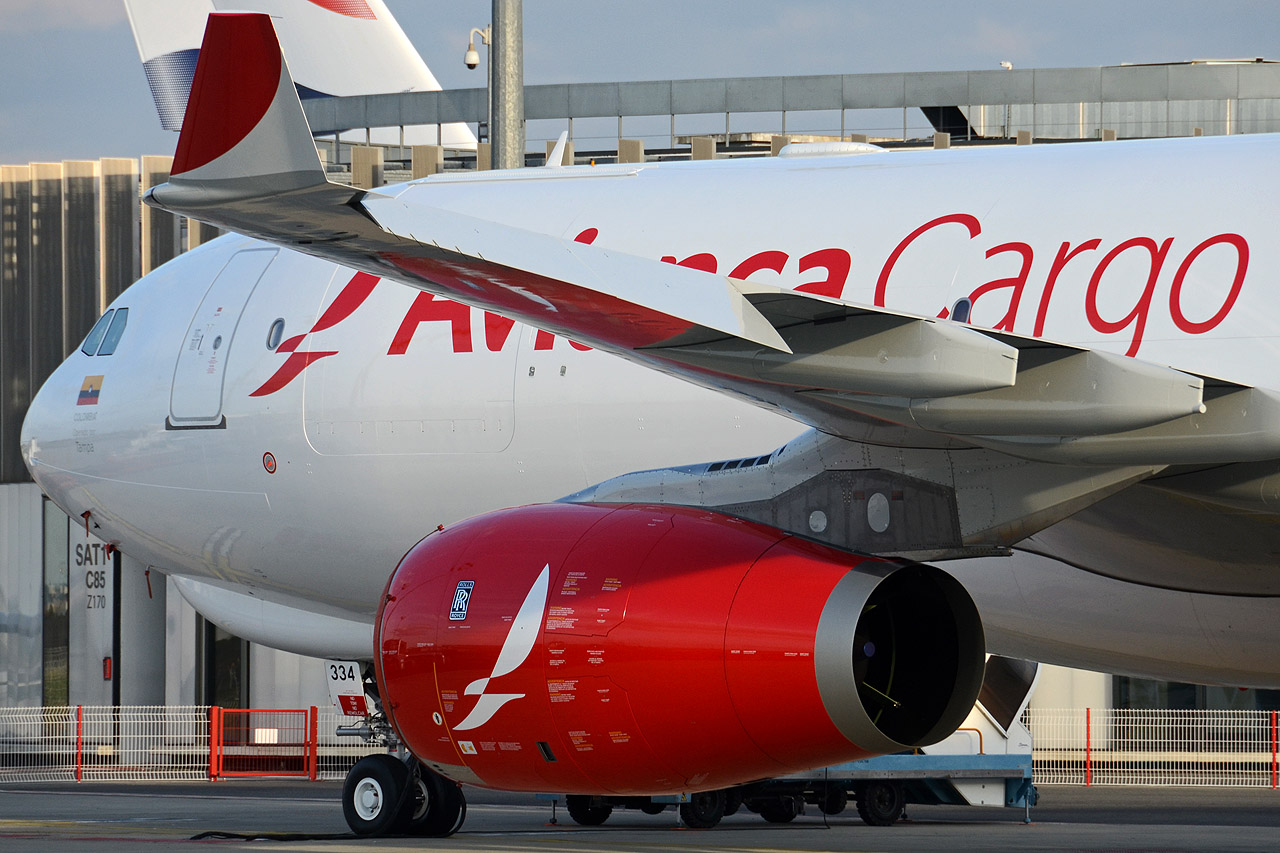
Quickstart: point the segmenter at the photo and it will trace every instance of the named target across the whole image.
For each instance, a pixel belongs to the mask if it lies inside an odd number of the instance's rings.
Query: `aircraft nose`
[[[107,408],[98,405],[108,373],[113,385],[121,385],[121,368],[128,367],[117,352],[128,323],[129,307],[113,305],[102,315],[79,347],[54,370],[33,396],[19,434],[22,458],[32,477],[47,495],[70,514],[70,492],[90,477],[103,474],[112,454],[102,440],[114,427],[109,421]]]
[[[68,460],[64,458],[68,442],[74,441],[74,421],[79,393],[69,387],[68,365],[65,361],[50,375],[33,396],[20,430],[19,445],[23,461],[32,477],[42,490],[59,504],[55,473],[68,470]]]
[[[30,474],[41,490],[66,512],[78,515],[84,508],[85,498],[82,492],[87,483],[107,473],[102,467],[111,465],[111,449],[104,440],[113,427],[99,403],[110,364],[107,359],[95,357],[105,348],[113,352],[119,335],[99,334],[128,313],[122,307],[105,313],[83,345],[59,365],[34,394],[19,432],[19,445],[22,458]],[[119,375],[112,374],[111,381],[120,385]],[[123,333],[123,320],[116,328]]]

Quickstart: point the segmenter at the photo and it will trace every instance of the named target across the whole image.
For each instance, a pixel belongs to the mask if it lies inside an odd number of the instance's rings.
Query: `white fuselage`
[[[38,483],[72,517],[88,511],[99,535],[148,565],[310,612],[368,623],[386,578],[400,556],[431,528],[499,507],[551,500],[627,471],[769,452],[803,427],[773,412],[387,280],[371,287],[350,268],[231,235],[179,258],[139,281],[113,304],[131,309],[126,333],[112,356],[73,354],[40,390],[24,426],[23,447]],[[1236,383],[1275,388],[1277,260],[1270,235],[1276,204],[1270,180],[1280,142],[1270,136],[1235,139],[787,159],[432,177],[403,189],[398,198],[644,256],[931,317],[974,295],[973,324],[1119,353]],[[79,392],[91,376],[102,376],[96,404],[77,405]],[[1012,605],[996,635],[1016,638],[1024,630]]]
[[[388,355],[418,292],[383,280],[341,324],[309,336],[299,349],[329,353],[276,392],[250,397],[288,358],[264,346],[272,323],[285,317],[285,338],[308,330],[355,273],[293,252],[279,254],[245,304],[233,338],[223,333],[226,370],[219,412],[227,427],[171,429],[175,362],[184,348],[191,316],[214,276],[238,250],[263,250],[258,242],[231,235],[183,256],[133,286],[118,304],[131,306],[126,341],[112,356],[73,355],[44,386],[27,424],[40,423],[36,473],[62,507],[75,516],[90,509],[101,536],[157,569],[234,583],[249,591],[307,601],[322,611],[370,620],[383,582],[401,555],[429,530],[500,506],[550,500],[625,471],[661,464],[673,457],[689,463],[727,453],[765,452],[800,431],[796,423],[593,351],[579,351],[560,338],[542,350],[533,331],[516,325],[496,352],[485,345],[483,312],[452,306],[466,322],[423,322],[402,354]],[[81,384],[90,373],[104,376],[97,405],[76,405]],[[58,440],[47,439],[56,423],[67,435]],[[469,352],[460,335],[475,332]],[[268,452],[275,460],[275,474],[263,462]]]

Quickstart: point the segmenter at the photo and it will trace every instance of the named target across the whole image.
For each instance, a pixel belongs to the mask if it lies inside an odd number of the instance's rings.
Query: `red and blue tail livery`
[[[376,16],[373,10],[365,0],[309,0],[315,5],[344,16],[374,20]]]

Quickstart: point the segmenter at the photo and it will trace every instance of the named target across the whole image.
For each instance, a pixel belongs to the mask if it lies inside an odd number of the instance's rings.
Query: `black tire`
[[[893,782],[885,781],[873,781],[865,784],[857,797],[857,811],[862,820],[867,824],[873,826],[889,826],[896,822],[904,810],[905,800],[901,786]]]
[[[354,765],[344,781],[342,796],[343,813],[350,829],[359,836],[382,836],[397,830],[399,824],[398,816],[409,773],[403,762],[388,754],[377,754],[364,757]]]
[[[725,803],[724,816],[729,816],[738,812],[742,806],[744,801],[743,796],[740,789],[727,789],[725,792]]]
[[[816,805],[823,814],[830,815],[838,815],[846,809],[848,802],[848,795],[846,790],[840,787],[830,786],[824,790],[820,790],[817,797]]]
[[[466,807],[465,797],[460,786],[415,761],[417,769],[410,776],[408,783],[410,790],[400,815],[400,829],[407,834],[429,837],[446,837],[455,833],[460,829],[465,819]]]
[[[610,816],[612,812],[612,806],[607,804],[593,804],[593,798],[585,795],[568,795],[566,799],[566,809],[571,817],[577,824],[585,826],[597,826],[603,824]]]
[[[715,827],[725,814],[726,799],[724,790],[716,790],[692,794],[688,802],[680,804],[679,811],[681,819],[687,827],[698,829],[709,829]]]
[[[759,814],[767,821],[773,823],[787,823],[793,821],[801,812],[801,801],[798,797],[782,796],[762,803]]]
[[[649,815],[657,815],[663,813],[667,808],[667,804],[664,803],[650,802],[639,807],[642,812]]]

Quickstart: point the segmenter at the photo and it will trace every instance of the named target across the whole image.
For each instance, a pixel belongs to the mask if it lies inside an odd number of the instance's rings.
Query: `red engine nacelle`
[[[967,594],[953,578],[934,567],[853,556],[764,526],[705,510],[669,506],[552,504],[506,510],[474,518],[425,539],[407,554],[388,583],[376,622],[376,669],[384,707],[403,742],[421,761],[454,780],[499,788],[598,794],[652,795],[712,789],[934,742],[953,732],[972,706],[983,678],[984,646],[978,614]]]

